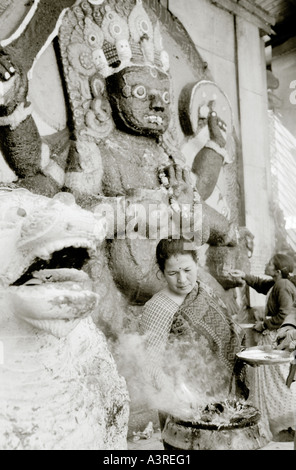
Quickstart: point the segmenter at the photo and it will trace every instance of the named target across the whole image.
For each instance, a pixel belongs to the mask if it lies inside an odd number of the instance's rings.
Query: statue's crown
[[[91,75],[90,70],[94,67],[105,78],[128,66],[137,65],[142,66],[146,65],[156,67],[165,73],[169,72],[169,57],[163,46],[159,23],[153,24],[142,4],[142,0],[137,0],[131,10],[119,13],[108,4],[102,7],[99,13],[90,9],[86,12],[79,6],[73,8],[70,13],[78,19],[78,24],[73,29],[71,36],[67,41],[69,46],[68,57],[71,64],[71,58],[77,71],[77,63],[85,69],[85,73]],[[80,42],[77,36],[80,32]]]

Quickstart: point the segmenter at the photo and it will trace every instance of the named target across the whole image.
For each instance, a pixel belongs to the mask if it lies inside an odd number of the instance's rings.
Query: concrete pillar
[[[251,273],[262,276],[267,261],[272,256],[275,244],[275,238],[274,223],[272,217],[269,137],[268,128],[268,106],[264,49],[264,44],[257,27],[241,18],[236,17],[237,63],[239,106],[240,123],[241,131],[243,188],[245,212],[245,224],[255,237],[255,244],[254,253],[251,259]],[[265,297],[250,289],[250,306],[259,306],[264,305]]]

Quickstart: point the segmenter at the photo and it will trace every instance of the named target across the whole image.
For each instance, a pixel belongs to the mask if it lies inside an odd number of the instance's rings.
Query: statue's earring
[[[129,85],[125,85],[122,89],[122,93],[125,98],[126,96],[126,98],[131,96],[131,87]]]

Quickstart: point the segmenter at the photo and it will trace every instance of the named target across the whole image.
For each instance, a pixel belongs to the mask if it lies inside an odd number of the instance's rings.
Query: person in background
[[[281,327],[278,331],[276,340],[277,344],[277,349],[284,350],[292,351],[290,359],[290,368],[289,373],[286,379],[286,385],[290,388],[292,384],[296,381],[296,309],[293,309],[284,322]],[[296,431],[294,434],[294,450],[296,450]],[[296,415],[295,417],[295,423],[296,421]]]
[[[229,398],[229,392],[234,390],[234,395],[241,397],[247,393],[244,387],[243,365],[235,356],[243,347],[244,332],[232,319],[224,304],[208,286],[198,280],[197,252],[193,244],[185,239],[161,239],[156,248],[157,263],[167,283],[166,287],[158,292],[145,304],[140,323],[140,333],[145,336],[146,363],[145,367],[147,378],[159,394],[158,408],[176,412],[178,406],[193,404],[206,405],[211,402]]]
[[[259,293],[267,295],[264,314],[261,318],[257,317],[254,328],[259,334],[257,346],[262,346],[276,348],[279,333],[292,314],[296,300],[296,286],[288,279],[294,268],[293,258],[283,254],[275,254],[266,265],[265,272],[269,279],[249,275],[239,270],[233,270],[230,274],[238,279],[238,286],[245,282]],[[296,390],[293,385],[290,389],[286,385],[286,378],[289,372],[289,364],[275,364],[273,365],[261,365],[251,370],[249,379],[250,393],[249,399],[261,412],[267,433],[271,439],[277,436],[282,432],[294,435],[296,402]]]
[[[259,332],[266,330],[276,330],[280,327],[291,310],[296,300],[296,287],[289,279],[289,275],[294,271],[294,263],[292,258],[283,254],[276,254],[268,262],[265,269],[265,275],[270,276],[270,279],[265,279],[255,276],[246,274],[242,271],[238,270],[234,270],[229,273],[233,276],[240,279],[241,283],[245,282],[259,293],[267,295],[266,305],[264,314],[262,318],[258,318],[255,324],[254,329]]]
[[[276,341],[277,345],[277,349],[284,350],[288,350],[292,351],[296,350],[296,308],[293,308],[290,312],[286,317],[283,323],[277,332]]]

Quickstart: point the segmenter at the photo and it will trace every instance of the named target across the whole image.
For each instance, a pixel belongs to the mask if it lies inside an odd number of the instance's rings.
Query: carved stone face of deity
[[[125,68],[119,72],[107,78],[106,83],[114,120],[118,129],[138,135],[142,135],[154,137],[161,135],[167,130],[170,120],[170,81],[168,75],[154,67],[144,66],[134,66]]]

